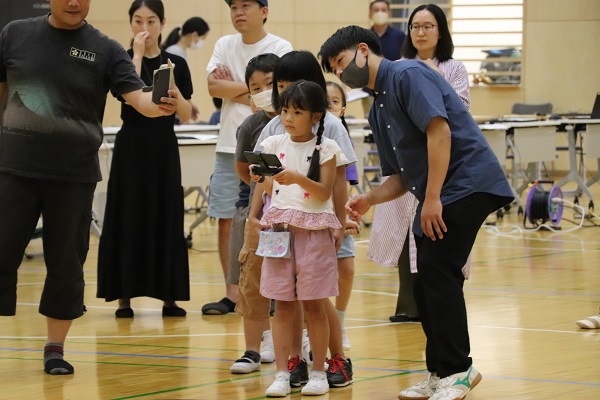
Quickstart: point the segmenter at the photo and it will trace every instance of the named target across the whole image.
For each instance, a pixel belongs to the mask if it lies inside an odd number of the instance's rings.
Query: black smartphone
[[[152,94],[152,102],[155,104],[165,104],[160,100],[162,96],[163,97],[169,97],[168,90],[172,87],[173,77],[173,72],[174,66],[169,59],[167,64],[162,64],[160,68],[154,71],[153,79]]]

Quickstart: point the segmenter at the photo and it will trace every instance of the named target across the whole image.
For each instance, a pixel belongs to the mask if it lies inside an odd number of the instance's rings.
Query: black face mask
[[[365,66],[361,68],[357,66],[356,59],[358,48],[353,59],[346,67],[340,76],[340,80],[349,87],[354,89],[358,88],[362,88],[367,86],[369,79],[368,56],[366,58]]]

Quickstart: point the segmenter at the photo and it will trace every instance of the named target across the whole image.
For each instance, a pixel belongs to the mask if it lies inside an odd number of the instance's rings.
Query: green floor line
[[[230,382],[235,381],[245,380],[254,378],[257,376],[251,376],[253,377],[248,377],[236,379],[229,379],[216,382],[209,383],[189,386],[178,388],[174,388],[165,390],[146,393],[124,397],[116,398],[111,399],[113,400],[125,400],[136,399],[151,396],[158,395],[180,391],[193,389],[226,383]],[[362,378],[354,380],[355,383],[367,382],[407,375],[413,372],[399,372],[397,373],[389,374],[371,378]],[[262,399],[266,398],[266,396],[262,396],[246,400],[255,400]],[[295,390],[291,393],[299,393],[301,390]]]

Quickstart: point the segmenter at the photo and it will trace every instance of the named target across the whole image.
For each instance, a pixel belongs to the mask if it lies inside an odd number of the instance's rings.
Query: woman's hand
[[[443,78],[444,74],[443,73],[434,62],[432,59],[428,58],[424,60],[421,61],[442,75]]]
[[[200,115],[200,111],[196,105],[190,101],[191,105],[191,115],[190,120],[192,121],[197,121]]]
[[[133,52],[135,57],[136,56],[143,57],[145,53],[145,42],[149,34],[147,31],[142,31],[135,35],[132,45]]]

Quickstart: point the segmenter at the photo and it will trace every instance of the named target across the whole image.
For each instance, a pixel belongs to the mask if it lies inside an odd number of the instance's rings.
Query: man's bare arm
[[[244,104],[249,105],[248,93],[249,94],[248,88],[245,82],[235,81],[232,76],[228,67],[218,64],[214,71],[209,74],[207,79],[209,94],[213,97],[227,99]]]
[[[169,90],[169,95],[172,97],[162,97],[161,99],[165,104],[156,105],[152,101],[152,92],[144,92],[140,89],[135,91],[124,94],[122,96],[125,101],[143,115],[147,117],[157,117],[170,115],[176,112],[178,107],[178,91],[174,90]]]

